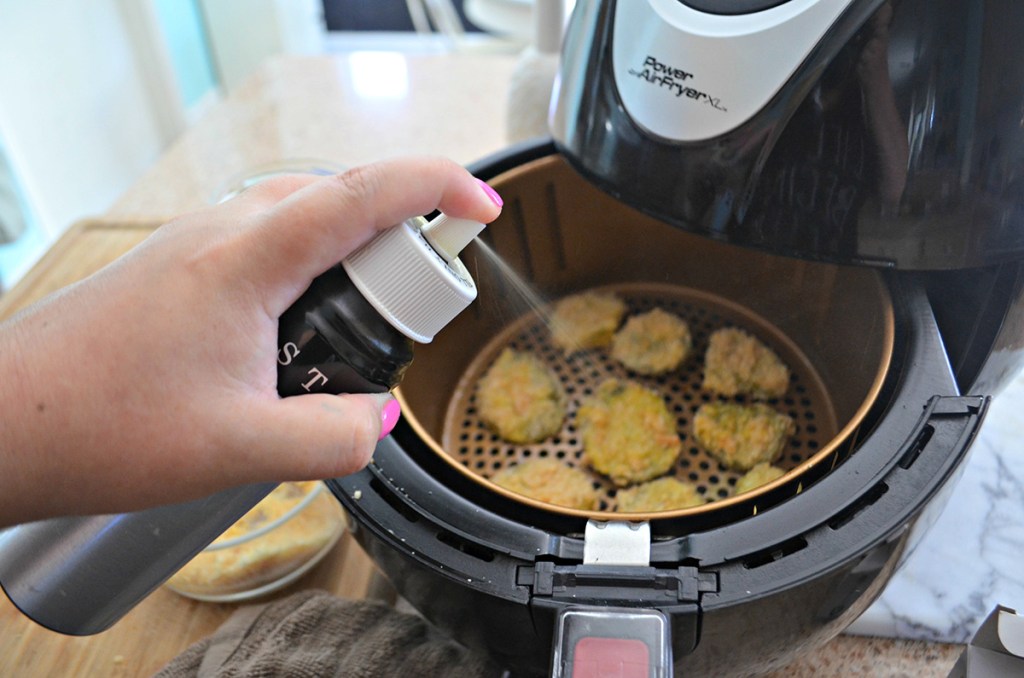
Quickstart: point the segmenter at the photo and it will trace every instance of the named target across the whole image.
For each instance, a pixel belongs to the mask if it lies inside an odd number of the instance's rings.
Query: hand
[[[299,297],[311,281],[385,227],[439,209],[449,215],[489,222],[501,211],[498,196],[455,163],[434,157],[378,162],[334,177],[288,176],[262,182],[226,203],[172,220],[130,252],[96,274],[41,301],[0,326],[0,525],[65,514],[119,512],[196,498],[235,484],[334,477],[354,472],[366,464],[382,431],[382,397],[363,395],[305,395],[281,399],[276,390],[277,318]]]

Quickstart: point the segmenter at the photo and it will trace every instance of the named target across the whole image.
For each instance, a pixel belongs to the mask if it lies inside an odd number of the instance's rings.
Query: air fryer
[[[405,416],[364,471],[329,483],[353,518],[353,533],[403,597],[438,627],[518,674],[570,673],[603,644],[624,656],[640,642],[650,675],[753,675],[778,669],[838,634],[872,602],[953,492],[990,397],[1019,369],[1022,343],[1021,199],[1014,187],[1021,166],[1024,55],[1018,54],[1024,9],[1010,0],[946,2],[855,0],[579,0],[567,33],[551,116],[553,137],[517,146],[472,167],[506,199],[503,214],[463,256],[480,289],[478,301],[417,355],[399,390]],[[495,472],[529,458],[548,457],[586,467],[573,414],[580,401],[608,376],[635,379],[663,393],[685,442],[671,475],[695,484],[707,503],[689,508],[647,513],[619,512],[616,487],[595,475],[599,510],[567,509],[511,492],[491,482]],[[716,397],[701,388],[701,356],[711,332],[724,325],[744,328],[774,349],[792,369],[790,389],[768,403],[793,417],[797,430],[779,461],[785,475],[746,494],[733,492],[737,474],[708,457],[689,432],[695,410]],[[694,338],[693,355],[676,372],[651,378],[626,373],[599,350],[568,356],[552,346],[542,317],[527,302],[521,283],[546,303],[586,289],[615,292],[634,314],[660,306],[686,319]],[[484,426],[475,403],[475,383],[506,346],[530,352],[547,363],[569,396],[569,414],[561,432],[540,443],[513,446]]]

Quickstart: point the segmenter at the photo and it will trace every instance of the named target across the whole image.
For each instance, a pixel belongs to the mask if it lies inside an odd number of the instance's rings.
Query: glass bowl
[[[328,176],[342,173],[347,170],[347,166],[328,160],[309,158],[293,158],[267,163],[249,169],[232,177],[216,190],[210,202],[217,203],[224,202],[234,197],[246,189],[261,182],[275,177],[292,174],[305,174],[317,176]]]
[[[337,542],[345,528],[346,521],[343,508],[321,481],[284,482],[174,575],[165,586],[181,595],[198,600],[216,602],[231,602],[255,598],[283,588],[300,577],[320,561]]]

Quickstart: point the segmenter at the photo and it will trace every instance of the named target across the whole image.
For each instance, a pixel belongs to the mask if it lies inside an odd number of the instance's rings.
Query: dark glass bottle
[[[279,322],[278,390],[282,397],[314,392],[341,393],[371,393],[386,392],[397,386],[413,357],[413,340],[394,327],[365,298],[353,284],[343,267],[339,264],[315,279],[303,296],[283,314]]]

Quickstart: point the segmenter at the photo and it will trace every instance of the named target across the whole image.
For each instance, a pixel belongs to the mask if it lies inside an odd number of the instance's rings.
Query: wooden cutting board
[[[70,637],[44,629],[22,615],[5,596],[0,595],[0,676],[149,676],[193,643],[213,632],[239,605],[202,603],[160,588],[110,629],[94,636]],[[0,298],[0,320],[56,290],[93,273],[135,246],[156,229],[161,222],[134,223],[92,220],[75,224],[16,286]],[[373,564],[347,532],[326,558],[299,581],[266,599],[281,597],[301,589],[320,588],[348,598],[375,597],[387,599],[393,595]]]

